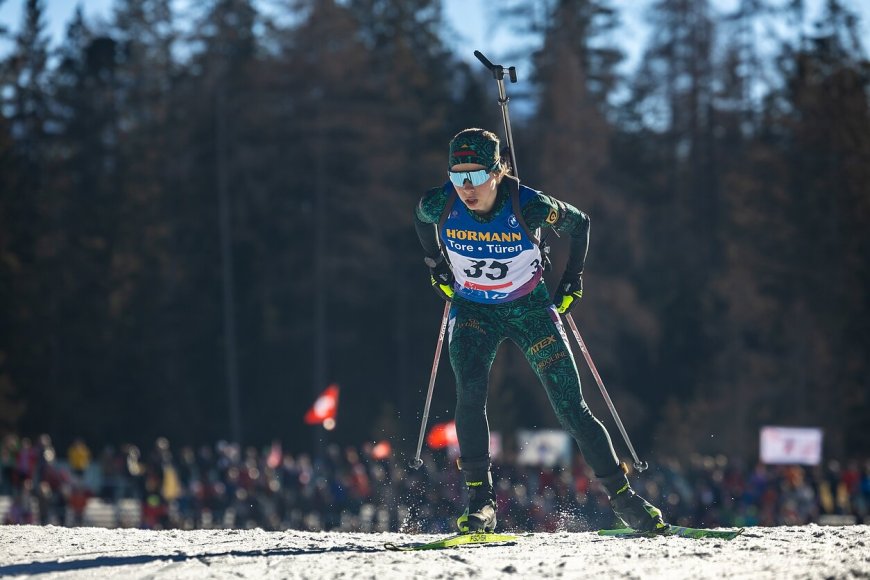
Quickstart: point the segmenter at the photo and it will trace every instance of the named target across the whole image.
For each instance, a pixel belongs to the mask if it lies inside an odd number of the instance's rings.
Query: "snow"
[[[671,538],[631,539],[604,538],[591,533],[540,533],[521,537],[515,545],[469,546],[438,551],[402,553],[383,550],[384,542],[424,542],[439,537],[428,535],[245,530],[152,531],[132,529],[68,528],[49,526],[0,526],[0,577],[75,578],[152,578],[156,579],[263,578],[313,579],[334,578],[410,579],[415,578],[587,578],[591,579],[634,578],[865,578],[870,577],[870,526],[813,526],[752,528],[732,541]]]

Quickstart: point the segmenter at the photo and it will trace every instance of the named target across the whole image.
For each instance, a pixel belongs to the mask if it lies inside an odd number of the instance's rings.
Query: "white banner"
[[[819,465],[821,461],[823,433],[821,428],[801,428],[770,426],[764,426],[760,432],[760,457],[763,464],[786,464]]]
[[[571,461],[571,437],[562,430],[538,430],[534,431],[520,430],[517,435],[519,449],[517,460],[519,464],[524,465],[544,466],[551,467],[558,465],[569,466]]]

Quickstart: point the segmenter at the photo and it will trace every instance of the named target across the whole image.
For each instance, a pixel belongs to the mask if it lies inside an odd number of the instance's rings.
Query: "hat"
[[[452,168],[455,164],[470,163],[482,165],[488,170],[495,170],[499,164],[499,139],[494,133],[478,128],[470,128],[460,132],[450,141],[448,167]]]

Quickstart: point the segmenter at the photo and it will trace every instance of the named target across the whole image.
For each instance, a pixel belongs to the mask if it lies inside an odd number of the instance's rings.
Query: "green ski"
[[[452,536],[431,542],[399,545],[391,542],[384,544],[385,549],[393,551],[413,551],[442,549],[471,544],[486,544],[509,543],[515,542],[519,537],[514,535],[490,533],[466,533]]]
[[[731,540],[742,534],[745,528],[741,528],[734,530],[720,530],[686,527],[674,525],[669,525],[661,531],[643,532],[634,530],[630,528],[614,529],[605,529],[597,531],[599,535],[604,536],[627,538],[645,538],[661,536],[675,536],[696,539],[712,538],[717,539]]]

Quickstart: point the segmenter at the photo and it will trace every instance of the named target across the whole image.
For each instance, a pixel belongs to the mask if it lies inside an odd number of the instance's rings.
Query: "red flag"
[[[376,460],[383,460],[388,458],[391,456],[392,450],[390,442],[386,440],[382,440],[373,447],[371,453],[372,458]]]
[[[449,421],[449,422],[437,424],[431,428],[427,437],[427,443],[431,449],[439,449],[451,446],[458,446],[458,440],[456,430],[455,421]]]
[[[339,392],[339,386],[334,384],[328,387],[317,399],[305,415],[304,420],[306,424],[321,424],[329,420],[334,423],[337,411]]]

